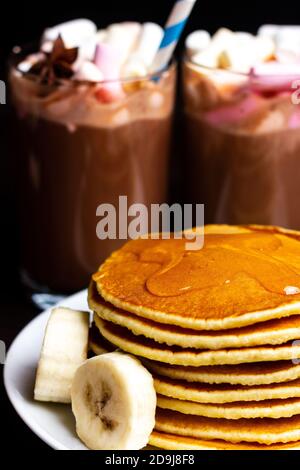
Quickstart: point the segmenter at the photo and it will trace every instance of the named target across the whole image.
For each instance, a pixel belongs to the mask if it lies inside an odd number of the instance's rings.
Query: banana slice
[[[52,312],[48,322],[46,330],[37,372],[34,393],[34,397],[36,401],[63,403],[71,403],[71,387],[73,378],[78,367],[87,359],[89,328],[89,313],[62,308],[55,308]]]
[[[146,446],[155,425],[156,395],[152,376],[136,358],[119,352],[114,352],[90,359],[80,366],[75,375],[71,390],[72,402],[72,409],[76,419],[76,427],[79,438],[92,450],[139,450]]]

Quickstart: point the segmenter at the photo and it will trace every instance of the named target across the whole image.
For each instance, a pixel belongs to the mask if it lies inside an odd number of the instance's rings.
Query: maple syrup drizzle
[[[280,239],[272,234],[251,233],[251,234],[218,235],[206,234],[204,249],[197,251],[185,251],[185,240],[175,240],[161,241],[149,247],[146,241],[140,244],[138,256],[140,262],[154,263],[160,266],[156,272],[147,279],[146,286],[150,293],[159,297],[173,297],[182,295],[193,290],[200,290],[228,285],[242,274],[258,282],[263,288],[272,293],[292,296],[300,293],[300,274],[291,266],[276,258],[276,253],[283,245]]]

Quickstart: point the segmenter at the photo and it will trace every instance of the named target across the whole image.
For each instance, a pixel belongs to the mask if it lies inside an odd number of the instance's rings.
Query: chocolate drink
[[[257,136],[231,133],[213,127],[200,118],[194,117],[186,113],[186,129],[188,145],[187,157],[187,168],[194,168],[189,174],[189,200],[205,203],[205,218],[207,223],[280,225],[289,228],[300,229],[299,194],[300,154],[300,135],[299,130],[289,130]]]
[[[12,68],[10,76],[11,88],[16,111],[19,149],[21,237],[22,241],[23,268],[26,278],[55,292],[66,293],[85,288],[91,275],[108,255],[123,244],[124,240],[98,240],[96,230],[99,219],[95,214],[99,204],[113,204],[118,214],[119,196],[128,196],[128,204],[141,203],[148,207],[153,203],[162,203],[167,201],[169,151],[176,73],[176,69],[172,66],[169,70],[161,74],[158,80],[147,78],[125,81],[122,92],[117,99],[106,101],[106,94],[116,90],[116,85],[66,81],[52,87],[42,84],[33,77],[29,77]]]
[[[185,129],[187,155],[186,165],[187,197],[190,202],[204,203],[206,223],[279,225],[296,230],[300,230],[300,214],[298,206],[300,198],[299,173],[300,175],[300,107],[292,102],[292,84],[299,70],[298,66],[278,63],[273,59],[265,64],[258,64],[247,73],[202,66],[190,60],[185,61],[184,67]],[[225,31],[224,35],[231,41],[227,59],[231,57],[234,41],[233,33]],[[236,66],[242,66],[243,43],[237,50],[240,62]],[[204,56],[200,54],[195,58],[200,61]]]
[[[99,240],[96,235],[96,227],[97,223],[96,210],[100,203],[112,203],[117,209],[119,195],[128,195],[128,204],[142,203],[149,207],[151,203],[160,203],[167,200],[167,174],[170,133],[170,117],[160,119],[140,120],[113,129],[81,127],[72,134],[62,125],[41,119],[34,122],[28,117],[23,130],[27,135],[25,145],[22,152],[22,200],[21,213],[23,230],[22,235],[23,267],[35,279],[57,290],[66,292],[80,289],[87,284],[90,275],[107,256],[125,242],[120,240]]]

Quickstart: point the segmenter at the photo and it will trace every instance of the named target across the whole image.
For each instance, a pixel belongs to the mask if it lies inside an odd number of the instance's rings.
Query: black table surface
[[[0,340],[5,341],[7,350],[15,337],[27,323],[39,313],[26,299],[19,278],[19,272],[20,260],[18,246],[19,230],[17,220],[15,199],[16,191],[15,166],[14,157],[11,150],[11,138],[8,133],[8,107],[1,105],[0,110],[0,199],[1,229],[0,233],[1,241],[0,286]],[[7,397],[3,383],[3,368],[1,364],[0,383],[0,409],[1,423],[5,423],[5,432],[1,433],[2,444],[1,449],[9,448],[12,442],[18,444],[18,448],[24,450],[37,450],[50,449],[42,441],[33,434],[17,415]]]

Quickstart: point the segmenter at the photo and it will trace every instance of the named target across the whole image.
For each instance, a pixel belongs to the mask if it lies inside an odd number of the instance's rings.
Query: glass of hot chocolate
[[[300,108],[299,104],[300,70],[300,27],[280,27],[268,25],[260,28],[257,37],[247,33],[234,33],[226,29],[219,30],[212,38],[204,31],[197,31],[188,37],[186,59],[183,66],[186,158],[186,194],[190,202],[205,203],[206,223],[259,224],[277,225],[300,230],[300,212],[298,207],[300,199]]]
[[[96,233],[97,221],[97,208],[102,204],[110,204],[118,209],[119,196],[128,196],[128,205],[139,203],[148,207],[153,203],[162,203],[167,201],[169,149],[176,77],[176,67],[172,65],[160,73],[152,74],[149,69],[164,32],[157,24],[118,23],[100,31],[89,20],[78,20],[45,31],[38,54],[35,50],[15,49],[10,70],[10,83],[16,118],[14,129],[18,155],[22,252],[22,275],[24,283],[30,288],[36,301],[43,306],[49,302],[56,300],[55,293],[66,294],[86,287],[90,276],[104,259],[125,241],[112,239],[100,240]]]

